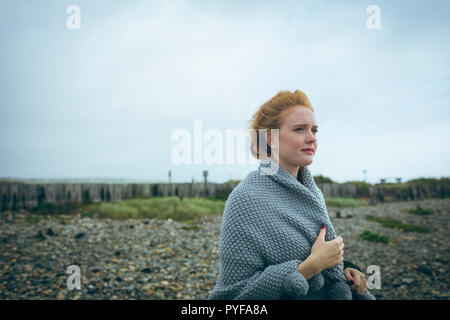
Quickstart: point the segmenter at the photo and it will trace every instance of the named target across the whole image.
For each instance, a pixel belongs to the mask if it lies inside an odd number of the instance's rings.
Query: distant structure
[[[206,170],[203,171],[204,183],[207,184],[207,181],[208,171]]]
[[[394,178],[380,178],[380,184],[383,184],[388,183],[388,180],[393,181],[394,179],[396,183],[401,183],[402,178],[400,177],[401,178],[397,177],[392,177]]]
[[[121,184],[75,183],[35,183],[11,182],[0,182],[0,211],[24,209],[33,209],[46,202],[50,202],[58,204],[64,204],[69,202],[88,203],[113,202],[141,197],[164,197],[168,196],[187,197],[214,197],[222,199],[226,199],[233,189],[238,183],[179,183],[166,183],[144,184],[139,183]]]

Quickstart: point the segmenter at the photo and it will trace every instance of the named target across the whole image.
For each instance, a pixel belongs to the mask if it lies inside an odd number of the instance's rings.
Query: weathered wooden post
[[[207,185],[207,181],[208,171],[206,170],[203,171],[204,183],[204,196],[208,196]]]
[[[171,170],[168,171],[169,183],[169,188],[170,192],[169,195],[172,196],[173,194],[172,186],[171,181]]]

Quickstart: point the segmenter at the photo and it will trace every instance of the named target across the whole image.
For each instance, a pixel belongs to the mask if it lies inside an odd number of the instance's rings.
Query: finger
[[[347,267],[345,270],[344,268],[344,274],[348,279],[351,278],[352,280],[352,277],[350,272]]]
[[[340,236],[338,236],[334,239],[340,244],[343,242],[343,238]]]
[[[358,274],[360,273],[356,274],[355,279],[356,286],[357,286],[359,287],[361,283],[360,278],[360,274]]]
[[[363,295],[366,290],[366,286],[364,285],[365,286],[361,286],[359,292],[360,295]]]
[[[362,284],[365,284],[366,283],[366,279],[364,273],[360,273],[360,280]]]
[[[364,274],[362,274],[361,281],[363,288],[363,293],[367,287],[367,284]]]
[[[322,226],[319,233],[318,238],[323,239],[321,240],[325,241],[326,229],[326,228],[323,224]]]
[[[350,272],[346,269],[345,271],[344,269],[344,273],[346,277],[346,278],[348,281],[352,281],[354,284],[354,279]]]
[[[353,268],[349,268],[348,267],[349,271],[354,278],[355,274],[356,276],[357,270]]]

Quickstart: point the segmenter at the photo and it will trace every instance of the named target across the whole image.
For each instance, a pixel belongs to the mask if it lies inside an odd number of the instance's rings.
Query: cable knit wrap
[[[287,300],[292,299],[375,299],[367,289],[363,296],[354,297],[343,273],[343,262],[333,268],[327,269],[307,280],[298,271],[298,265],[310,255],[312,246],[317,238],[322,224],[327,228],[326,238],[327,242],[337,236],[330,220],[321,190],[316,186],[313,178],[307,167],[300,168],[297,180],[274,161],[270,160],[262,160],[257,170],[250,172],[247,176],[231,193],[226,202],[223,215],[219,243],[219,273],[215,286],[209,295],[209,299]]]

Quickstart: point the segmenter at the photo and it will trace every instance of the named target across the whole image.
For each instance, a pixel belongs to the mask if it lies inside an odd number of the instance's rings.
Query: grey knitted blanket
[[[219,243],[219,273],[215,286],[209,295],[208,299],[244,299],[259,300],[282,299],[375,299],[367,290],[363,296],[354,297],[343,273],[343,263],[325,270],[307,281],[298,271],[298,265],[310,255],[312,247],[319,233],[322,224],[327,228],[326,241],[334,239],[336,234],[329,217],[321,190],[317,187],[307,166],[300,168],[297,180],[283,168],[270,160],[262,160],[257,170],[250,172],[242,182],[235,188],[227,199],[223,215]],[[274,167],[278,170],[271,171]]]

